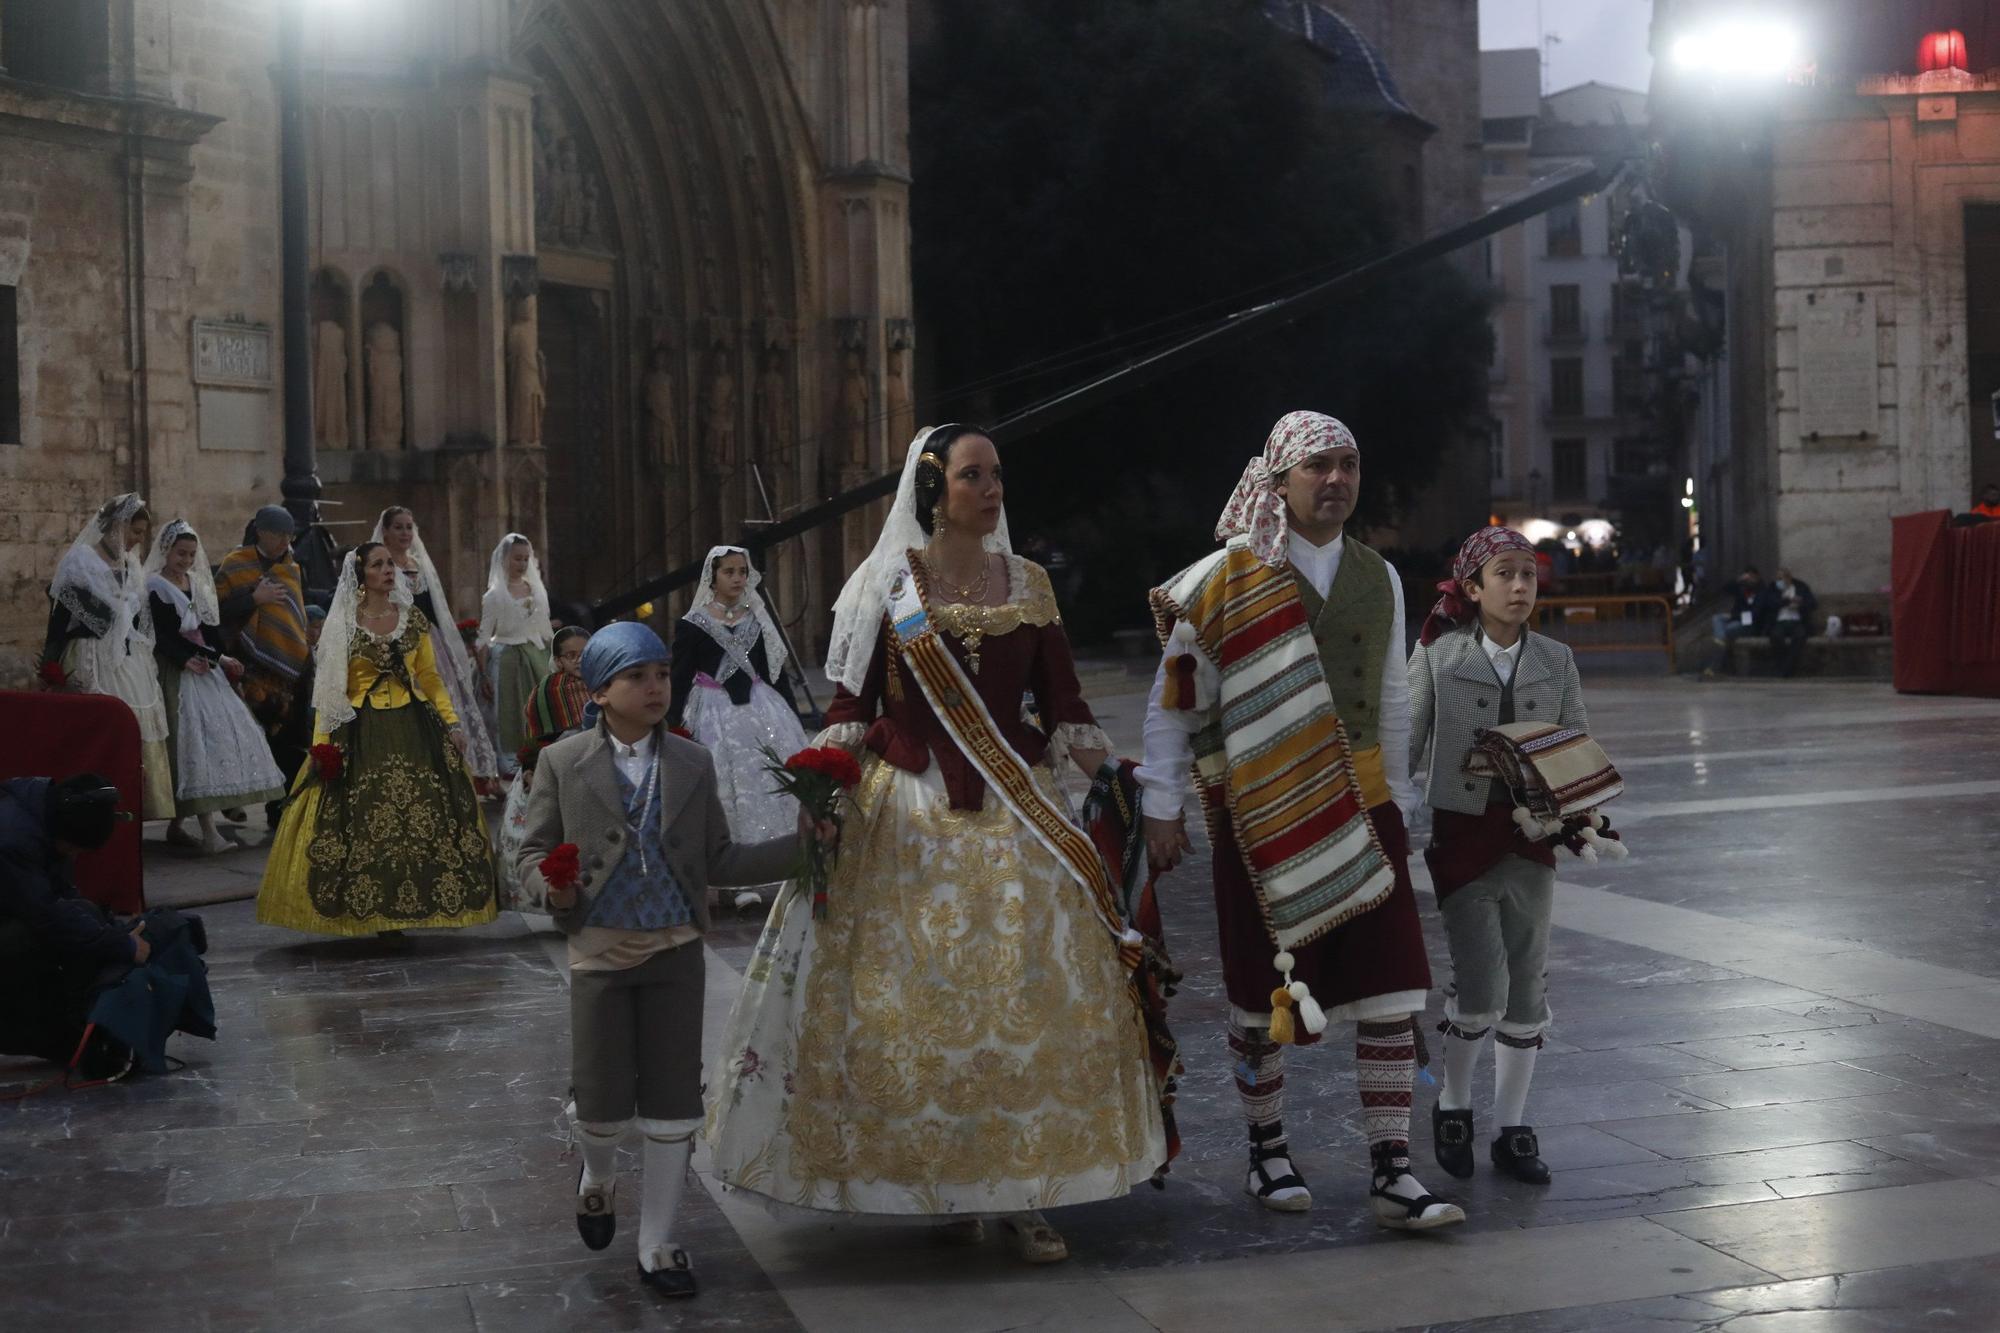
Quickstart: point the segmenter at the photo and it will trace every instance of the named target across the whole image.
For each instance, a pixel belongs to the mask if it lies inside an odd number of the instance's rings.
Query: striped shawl
[[[1291,572],[1263,564],[1239,536],[1150,594],[1162,643],[1184,621],[1221,674],[1219,696],[1194,740],[1196,781],[1228,814],[1271,938],[1280,950],[1307,944],[1386,899],[1394,885],[1394,873],[1367,817],[1354,772],[1350,745],[1332,699],[1305,609]]]
[[[262,578],[269,577],[284,587],[285,597],[255,608],[239,629],[235,652],[250,667],[288,683],[298,678],[310,657],[304,613],[305,602],[299,565],[289,555],[266,567],[254,545],[231,550],[214,573],[218,599],[226,604],[232,596],[253,589]]]

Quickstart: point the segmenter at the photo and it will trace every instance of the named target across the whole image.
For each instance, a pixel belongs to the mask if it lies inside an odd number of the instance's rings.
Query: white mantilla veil
[[[146,504],[137,493],[124,493],[113,497],[93,513],[58,563],[48,594],[94,637],[105,638],[121,621],[124,631],[149,643],[153,640],[152,620],[146,612],[146,578],[138,554],[126,547],[126,526]],[[115,539],[117,556],[104,551],[104,543]]]
[[[537,642],[544,646],[552,646],[554,633],[550,618],[550,606],[534,545],[531,539],[519,532],[508,532],[500,540],[489,558],[489,575],[485,590],[489,596],[497,591],[505,598],[512,597],[505,565],[508,552],[518,542],[527,544],[531,553],[524,579],[529,586],[533,604],[530,614],[534,628],[540,636]]]
[[[342,559],[341,572],[328,611],[315,654],[315,670],[312,699],[317,733],[330,734],[355,717],[355,710],[348,694],[348,661],[356,628],[361,588],[360,572],[355,551],[349,551]],[[414,600],[401,575],[394,580],[389,596],[398,613],[395,635],[401,634]]]
[[[714,572],[719,560],[730,553],[744,556],[749,572],[743,600],[749,604],[761,629],[770,675],[773,682],[781,678],[787,658],[786,649],[765,601],[759,591],[763,577],[745,547],[732,545],[719,545],[711,547],[704,559],[693,606],[701,610],[715,599]]]
[[[177,518],[169,522],[161,529],[144,566],[148,588],[156,579],[175,596],[184,597],[191,603],[200,624],[211,626],[219,625],[219,601],[206,549],[198,534],[186,520]],[[185,594],[164,577],[164,562],[173,545],[182,538],[192,538],[196,544],[194,562],[189,571],[189,589]]]
[[[827,680],[858,694],[868,671],[882,626],[892,570],[904,560],[906,550],[925,548],[928,538],[917,517],[915,483],[919,459],[932,436],[960,428],[952,424],[922,428],[910,443],[895,500],[872,552],[849,577],[833,607],[834,624],[825,667]],[[995,531],[983,539],[986,551],[1008,555],[1012,550],[1004,505]]]
[[[426,549],[419,526],[411,513],[413,535],[410,553],[421,575],[437,618],[437,623],[451,669],[467,680],[477,679],[448,602],[444,583]],[[369,540],[375,542],[384,542],[386,511],[379,517]]]

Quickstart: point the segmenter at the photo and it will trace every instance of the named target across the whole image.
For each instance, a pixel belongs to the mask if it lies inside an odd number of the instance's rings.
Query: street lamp
[[[304,98],[304,37],[306,0],[279,0],[277,19],[281,246],[281,338],[282,344],[284,469],[280,493],[302,532],[317,519],[317,501],[323,490],[316,472],[310,393],[307,156]]]

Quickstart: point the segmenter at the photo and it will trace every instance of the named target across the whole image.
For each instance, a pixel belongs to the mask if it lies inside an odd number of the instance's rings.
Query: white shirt
[[[613,760],[619,771],[635,789],[643,787],[653,764],[657,747],[656,735],[650,732],[634,745],[628,745],[607,733],[607,738],[611,747]]]
[[[1503,648],[1481,632],[1480,641],[1488,656],[1496,676],[1502,685],[1506,685],[1511,679],[1518,665],[1526,637],[1525,628],[1513,645]]]
[[[1142,805],[1145,816],[1166,819],[1178,818],[1189,805],[1193,756],[1192,736],[1208,720],[1206,711],[1163,709],[1166,663],[1164,655],[1149,697],[1144,733],[1145,761],[1135,773],[1144,790]],[[1403,593],[1399,576],[1390,565],[1385,570],[1393,598],[1393,613],[1383,666],[1377,730],[1385,779],[1394,801],[1407,821],[1421,799],[1409,776],[1410,716]],[[1323,598],[1329,593],[1340,565],[1345,543],[1338,537],[1325,546],[1316,546],[1294,533],[1289,536],[1288,559]],[[1218,696],[1220,671],[1198,647],[1194,648],[1198,695],[1209,700]]]
[[[533,597],[517,598],[505,589],[495,588],[487,591],[483,596],[480,636],[494,646],[531,644],[547,646],[553,637],[541,627],[546,621],[546,608],[538,608]]]

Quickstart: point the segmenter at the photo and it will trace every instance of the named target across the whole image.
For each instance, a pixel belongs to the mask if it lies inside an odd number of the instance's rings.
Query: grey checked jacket
[[[1477,729],[1498,724],[1501,686],[1484,647],[1471,627],[1444,633],[1427,647],[1419,643],[1409,662],[1409,688],[1412,713],[1410,773],[1427,772],[1426,801],[1434,808],[1478,815],[1486,806],[1490,780],[1470,778],[1462,771]],[[1588,722],[1573,654],[1566,645],[1529,631],[1514,672],[1515,722],[1549,721],[1587,731]]]

